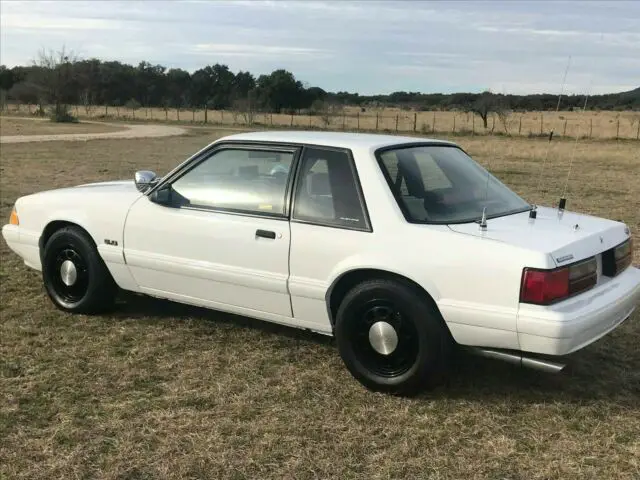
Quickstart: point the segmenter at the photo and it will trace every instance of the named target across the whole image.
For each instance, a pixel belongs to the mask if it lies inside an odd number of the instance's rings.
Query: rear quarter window
[[[296,188],[293,213],[293,219],[311,223],[360,230],[370,230],[365,206],[359,190],[354,166],[351,157],[346,151],[318,148],[305,148],[301,162],[298,183]]]

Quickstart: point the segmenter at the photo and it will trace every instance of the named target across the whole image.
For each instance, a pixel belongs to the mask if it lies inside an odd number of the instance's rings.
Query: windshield
[[[487,218],[522,212],[531,209],[530,205],[467,155],[461,149],[450,146],[431,146],[402,147],[383,151],[377,155],[390,187],[408,221],[418,223],[465,223],[479,220],[485,207]]]

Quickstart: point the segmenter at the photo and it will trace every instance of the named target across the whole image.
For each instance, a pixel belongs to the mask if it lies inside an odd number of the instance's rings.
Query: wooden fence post
[[[543,115],[541,112],[540,117],[540,133],[542,136],[543,130]]]
[[[618,117],[617,121],[616,136],[616,140],[620,139],[619,138],[619,131],[620,121]]]
[[[454,112],[453,121],[453,126],[452,133],[454,133],[455,135],[456,127],[456,116]]]
[[[178,108],[176,108],[177,116],[177,121],[180,121],[180,115],[179,117],[180,112],[180,109]]]
[[[105,116],[109,115],[108,114],[108,105],[105,105]]]
[[[432,133],[435,133],[436,129],[436,113],[434,110],[433,114],[432,131]]]
[[[345,130],[346,126],[346,116],[343,112],[342,123],[342,129]]]
[[[638,120],[638,124],[636,138],[637,140],[640,139],[640,117]]]
[[[593,118],[590,118],[590,122],[589,139],[593,138],[592,137],[593,122]]]
[[[521,135],[522,125],[522,114],[519,119],[519,126],[518,135]]]
[[[195,123],[195,109],[192,109],[192,123]]]
[[[293,126],[294,119],[294,115],[292,112],[291,115],[290,126]]]
[[[224,121],[224,110],[221,110],[221,123],[225,122]]]
[[[564,124],[563,132],[563,136],[566,136],[567,121],[569,120],[565,119]]]
[[[357,112],[357,129],[359,132],[360,128],[360,117],[359,113],[361,112]],[[639,124],[640,126],[640,123]]]
[[[204,122],[205,124],[208,123],[208,109],[206,105],[205,104],[204,111]]]
[[[472,135],[475,135],[475,114],[473,114],[472,117]]]
[[[398,126],[399,116],[397,113],[396,117],[395,128],[396,134],[398,131]]]
[[[378,130],[379,120],[379,115],[376,111],[376,128],[375,126],[376,131]]]
[[[273,126],[273,115],[274,114],[270,113],[270,125]]]
[[[414,112],[414,118],[413,127],[413,131],[416,132],[417,130],[417,112]]]

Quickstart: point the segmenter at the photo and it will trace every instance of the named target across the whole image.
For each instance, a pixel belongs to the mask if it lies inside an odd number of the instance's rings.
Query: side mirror
[[[149,196],[149,200],[155,203],[162,205],[169,205],[171,202],[171,194],[172,190],[170,185],[166,185],[152,192]]]
[[[137,189],[142,192],[146,191],[151,185],[157,177],[155,172],[146,170],[136,171],[134,178],[135,184]]]

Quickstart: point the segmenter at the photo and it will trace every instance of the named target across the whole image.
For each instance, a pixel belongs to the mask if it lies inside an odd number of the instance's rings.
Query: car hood
[[[487,230],[481,230],[478,223],[456,224],[448,225],[453,231],[501,242],[523,248],[549,254],[557,265],[563,265],[598,254],[621,243],[629,237],[629,230],[624,223],[583,214],[546,207],[537,207],[537,218],[531,220],[527,212],[487,220]]]

